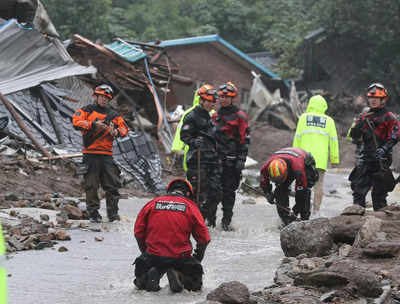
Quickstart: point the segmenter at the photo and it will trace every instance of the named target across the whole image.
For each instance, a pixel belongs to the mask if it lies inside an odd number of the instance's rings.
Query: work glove
[[[194,258],[198,261],[201,262],[203,260],[206,248],[208,244],[209,243],[197,243],[196,245],[196,249],[194,250],[194,254],[191,256]]]
[[[274,196],[273,193],[272,193],[269,191],[264,191],[265,198],[267,199],[268,203],[273,204],[271,205],[275,204],[274,200]]]
[[[376,149],[376,153],[375,155],[377,160],[384,160],[384,154],[387,152],[382,148],[378,148]]]
[[[204,141],[203,137],[199,136],[200,137],[196,137],[193,141],[193,146],[197,149],[201,147],[202,145],[203,147]]]

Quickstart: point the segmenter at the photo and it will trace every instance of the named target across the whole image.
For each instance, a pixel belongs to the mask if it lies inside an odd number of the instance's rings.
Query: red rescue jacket
[[[166,195],[154,199],[149,202],[142,208],[137,217],[134,228],[134,234],[140,247],[149,253],[158,256],[180,258],[191,256],[193,248],[190,239],[191,234],[197,242],[203,244],[207,244],[210,240],[209,233],[199,209],[195,203],[186,197]]]
[[[307,156],[307,152],[299,148],[283,148],[272,155],[263,165],[260,172],[260,187],[263,189],[271,187],[268,171],[269,164],[275,159],[279,158],[283,159],[287,163],[288,169],[288,176],[294,176],[296,180],[296,190],[300,190],[304,189],[308,187],[304,161]]]
[[[97,154],[112,155],[112,150],[114,137],[110,133],[108,129],[104,130],[95,130],[93,122],[97,120],[110,120],[118,131],[118,136],[124,136],[128,134],[128,128],[123,118],[114,111],[108,108],[102,107],[92,104],[79,109],[75,112],[72,119],[74,128],[81,131],[83,138],[83,147],[82,154]]]

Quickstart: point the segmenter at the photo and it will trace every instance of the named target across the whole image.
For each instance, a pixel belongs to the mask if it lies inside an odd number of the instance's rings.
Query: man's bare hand
[[[334,169],[339,168],[339,164],[332,164],[333,163],[329,164],[332,166],[330,167]]]

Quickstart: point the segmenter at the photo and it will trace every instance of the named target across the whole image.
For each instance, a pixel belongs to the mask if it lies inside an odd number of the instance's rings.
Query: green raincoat
[[[328,108],[326,100],[320,95],[316,95],[311,98],[307,107],[306,112],[301,115],[298,122],[293,142],[293,147],[297,147],[311,153],[315,159],[316,163],[316,168],[326,170],[328,163],[328,154],[330,157],[330,162],[333,164],[339,164],[339,147],[336,127],[333,119],[324,113]]]
[[[171,151],[173,152],[184,151],[183,167],[184,171],[187,171],[186,158],[187,160],[187,151],[189,150],[189,146],[185,145],[185,144],[180,138],[180,132],[185,116],[199,104],[199,100],[200,96],[195,93],[192,106],[184,112],[177,126],[172,145]]]

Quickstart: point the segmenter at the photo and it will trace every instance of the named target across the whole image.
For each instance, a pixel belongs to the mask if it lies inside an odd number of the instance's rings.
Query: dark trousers
[[[276,199],[276,204],[277,212],[279,216],[285,225],[287,225],[296,219],[289,214],[290,210],[289,197],[290,190],[289,189],[290,185],[293,181],[293,179],[288,179],[286,182],[276,187],[274,194]],[[293,208],[293,213],[296,215],[300,214],[302,220],[308,220],[310,216],[310,212],[311,204],[310,205],[311,190],[306,188],[307,189],[297,190],[295,196],[295,200],[296,204]]]
[[[222,222],[229,225],[231,221],[233,214],[233,210],[235,202],[236,195],[236,191],[239,187],[241,176],[241,172],[236,169],[235,167],[226,165],[224,164],[222,167],[222,207],[223,215]],[[217,210],[215,207],[215,213]]]
[[[86,194],[86,203],[89,214],[99,209],[100,207],[100,201],[98,195],[99,186],[101,186],[105,192],[107,212],[108,217],[118,214],[119,189],[120,185],[120,171],[118,167],[111,156],[107,155],[85,154],[83,157],[83,161],[87,168],[87,172],[84,177],[84,186]]]
[[[220,169],[217,165],[211,164],[206,166],[207,165],[200,166],[200,185],[199,202],[197,202],[198,182],[198,173],[197,166],[193,166],[189,165],[187,173],[187,179],[191,182],[192,186],[195,193],[195,200],[199,207],[202,214],[204,218],[210,221],[218,203],[221,191],[220,181],[221,179]]]
[[[348,178],[351,182],[351,188],[353,191],[353,204],[356,204],[365,207],[366,203],[365,199],[368,192],[372,188],[371,194],[374,212],[388,205],[386,199],[388,192],[380,179],[376,178],[376,174],[380,171],[379,162],[364,162],[355,167]]]
[[[202,282],[203,270],[202,265],[197,260],[192,257],[180,258],[174,258],[157,256],[147,253],[143,253],[134,261],[135,267],[135,274],[136,280],[146,281],[146,276],[148,272],[151,268],[156,267],[157,271],[159,272],[160,278],[166,273],[168,269],[174,269],[180,272],[183,276],[183,282],[184,288],[190,291],[196,291],[201,290],[202,286]],[[141,282],[144,286],[143,282]]]

